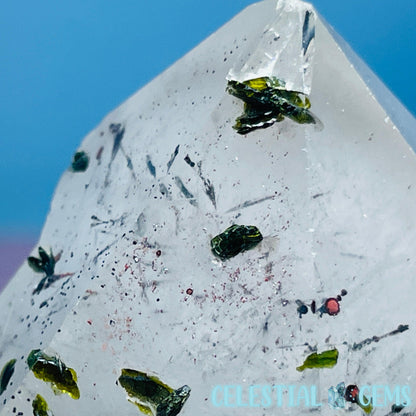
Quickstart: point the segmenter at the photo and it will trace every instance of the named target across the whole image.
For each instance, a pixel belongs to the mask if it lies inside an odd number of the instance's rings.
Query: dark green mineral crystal
[[[256,246],[263,238],[257,227],[253,226],[238,225],[234,224],[228,228],[222,233],[214,237],[211,241],[211,248],[213,253],[222,260],[225,260],[235,256],[241,252],[248,250]]]
[[[263,77],[241,82],[231,80],[228,82],[227,91],[232,95],[244,101],[244,113],[236,119],[236,123],[233,127],[239,134],[246,134],[256,129],[269,127],[276,122],[282,121],[286,117],[300,124],[307,124],[316,122],[313,116],[308,110],[310,107],[310,102],[308,98],[299,92],[291,91],[287,91],[284,87],[284,83],[276,78]]]
[[[176,390],[173,389],[162,382],[156,376],[150,376],[145,373],[136,370],[128,369],[122,369],[122,373],[118,380],[121,386],[126,390],[131,402],[137,405],[141,411],[147,415],[158,416],[174,416],[178,415],[190,394],[190,388],[186,385]]]
[[[39,254],[39,258],[31,256],[27,258],[29,266],[36,272],[39,273],[44,273],[48,276],[52,276],[54,273],[55,264],[56,262],[51,250],[49,255],[41,246],[38,249]]]
[[[85,151],[79,151],[74,154],[73,160],[71,166],[73,171],[76,172],[83,172],[87,170],[89,163],[89,158]]]
[[[38,379],[51,383],[53,390],[57,393],[66,393],[74,399],[79,399],[80,393],[77,384],[77,376],[75,370],[68,368],[57,356],[48,356],[42,350],[36,349],[38,350],[32,350],[27,359],[27,362],[30,369]]]
[[[0,395],[5,391],[12,376],[14,372],[15,362],[16,364],[16,359],[12,359],[5,364],[1,372],[0,377]]]

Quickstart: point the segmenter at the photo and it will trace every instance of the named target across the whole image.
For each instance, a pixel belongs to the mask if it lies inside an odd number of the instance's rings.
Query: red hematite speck
[[[336,315],[340,312],[340,308],[339,301],[335,298],[328,298],[325,303],[325,307],[328,314],[331,315]]]
[[[156,256],[159,257],[161,254],[161,250],[157,250],[156,252]]]
[[[350,385],[346,388],[345,395],[345,399],[353,403],[356,403],[359,395],[359,390],[357,386],[355,385]]]
[[[192,295],[193,293],[193,289],[192,288],[188,288],[186,291],[186,292],[188,295]]]

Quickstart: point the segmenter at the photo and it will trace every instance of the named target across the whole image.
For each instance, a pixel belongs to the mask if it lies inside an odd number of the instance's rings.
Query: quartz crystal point
[[[312,72],[312,64],[315,48],[315,13],[310,4],[299,0],[291,1],[277,1],[275,10],[270,21],[263,30],[250,37],[249,42],[253,45],[250,51],[243,50],[235,65],[228,73],[227,79],[242,82],[262,77],[271,78],[278,78],[282,84],[280,88],[290,91],[296,91],[307,95],[311,92]]]
[[[33,414],[32,404],[55,416],[78,415],[140,415],[145,408],[137,406],[118,381],[123,369],[138,369],[179,390],[158,404],[160,413],[184,416],[308,414],[316,410],[323,415],[334,415],[328,401],[328,389],[341,383],[359,386],[373,406],[375,415],[387,415],[394,402],[376,406],[368,385],[407,387],[411,395],[416,390],[414,342],[416,317],[414,272],[416,265],[416,158],[414,153],[416,122],[310,5],[292,0],[268,0],[253,4],[102,120],[78,147],[87,162],[79,169],[69,165],[58,184],[39,243],[0,296],[0,369],[4,369],[0,415]],[[298,123],[288,117],[241,136],[232,127],[243,110],[244,102],[226,92],[229,74],[234,74],[237,82],[245,82],[245,73],[251,78],[267,77],[284,81],[286,90],[307,95],[313,113],[322,125]],[[26,361],[31,351],[43,351],[53,362],[65,364],[77,374],[78,401],[66,394],[55,394],[49,383],[37,378]],[[262,239],[229,258],[218,258],[211,250],[211,240],[235,224],[250,225],[261,231]],[[250,386],[276,385],[303,387],[316,392],[317,409],[296,394],[291,406],[284,388],[280,403],[273,394],[269,400],[255,394],[249,403]],[[312,353],[337,350],[339,355],[335,366],[296,370]],[[342,303],[338,314],[319,313],[328,298]],[[356,403],[347,402],[344,410],[362,411]],[[415,412],[415,399],[401,413]]]

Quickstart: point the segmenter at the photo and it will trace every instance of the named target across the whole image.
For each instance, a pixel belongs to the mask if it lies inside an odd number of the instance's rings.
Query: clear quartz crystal
[[[241,82],[262,77],[275,78],[280,81],[283,90],[300,92],[308,96],[311,90],[312,74],[312,64],[315,48],[315,13],[311,5],[299,0],[295,0],[288,2],[284,0],[278,0],[273,19],[266,25],[261,33],[257,34],[258,38],[257,45],[254,50],[251,50],[249,56],[241,55],[238,64],[228,72],[227,79]],[[244,65],[239,64],[243,59]]]
[[[345,383],[341,381],[336,387],[332,386],[328,389],[328,403],[331,407],[336,409],[345,407],[345,397],[344,399],[345,391]]]

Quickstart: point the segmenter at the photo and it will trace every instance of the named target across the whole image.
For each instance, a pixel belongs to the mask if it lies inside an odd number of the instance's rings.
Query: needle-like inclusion
[[[38,349],[36,350],[32,350],[27,359],[27,361],[29,368],[37,378],[46,382],[50,382],[55,393],[57,394],[62,393],[66,393],[74,399],[79,399],[80,393],[77,384],[77,377],[76,373],[72,368],[68,368],[58,357],[46,355],[43,351]]]
[[[48,407],[47,403],[45,400],[42,396],[38,394],[32,403],[33,413],[34,416],[53,416],[53,414]]]
[[[305,360],[302,366],[296,367],[297,371],[303,371],[308,368],[310,369],[315,368],[331,368],[336,365],[338,358],[338,352],[337,348],[332,350],[328,350],[321,353],[313,353],[308,356]]]
[[[308,110],[311,105],[309,99],[301,93],[293,91],[284,90],[285,84],[281,81],[274,77],[261,77],[241,82],[232,80],[228,81],[227,91],[232,95],[244,101],[244,113],[236,119],[236,123],[233,127],[239,134],[246,134],[256,129],[269,127],[276,122],[280,122],[286,117],[300,124],[306,124],[317,123],[314,117]]]
[[[0,395],[5,391],[12,376],[14,372],[15,362],[16,364],[16,359],[11,359],[13,360],[8,361],[3,368],[0,375]]]
[[[132,403],[136,404],[143,413],[150,416],[174,416],[178,415],[189,396],[191,391],[189,386],[185,385],[176,390],[173,389],[162,382],[156,376],[150,376],[142,372],[130,369],[122,369],[122,373],[118,380],[120,384],[126,391]]]
[[[211,248],[213,253],[222,260],[225,260],[235,256],[243,251],[249,250],[257,245],[264,238],[256,226],[252,226],[238,225],[234,224],[226,229],[224,232],[214,237],[211,241]]]

